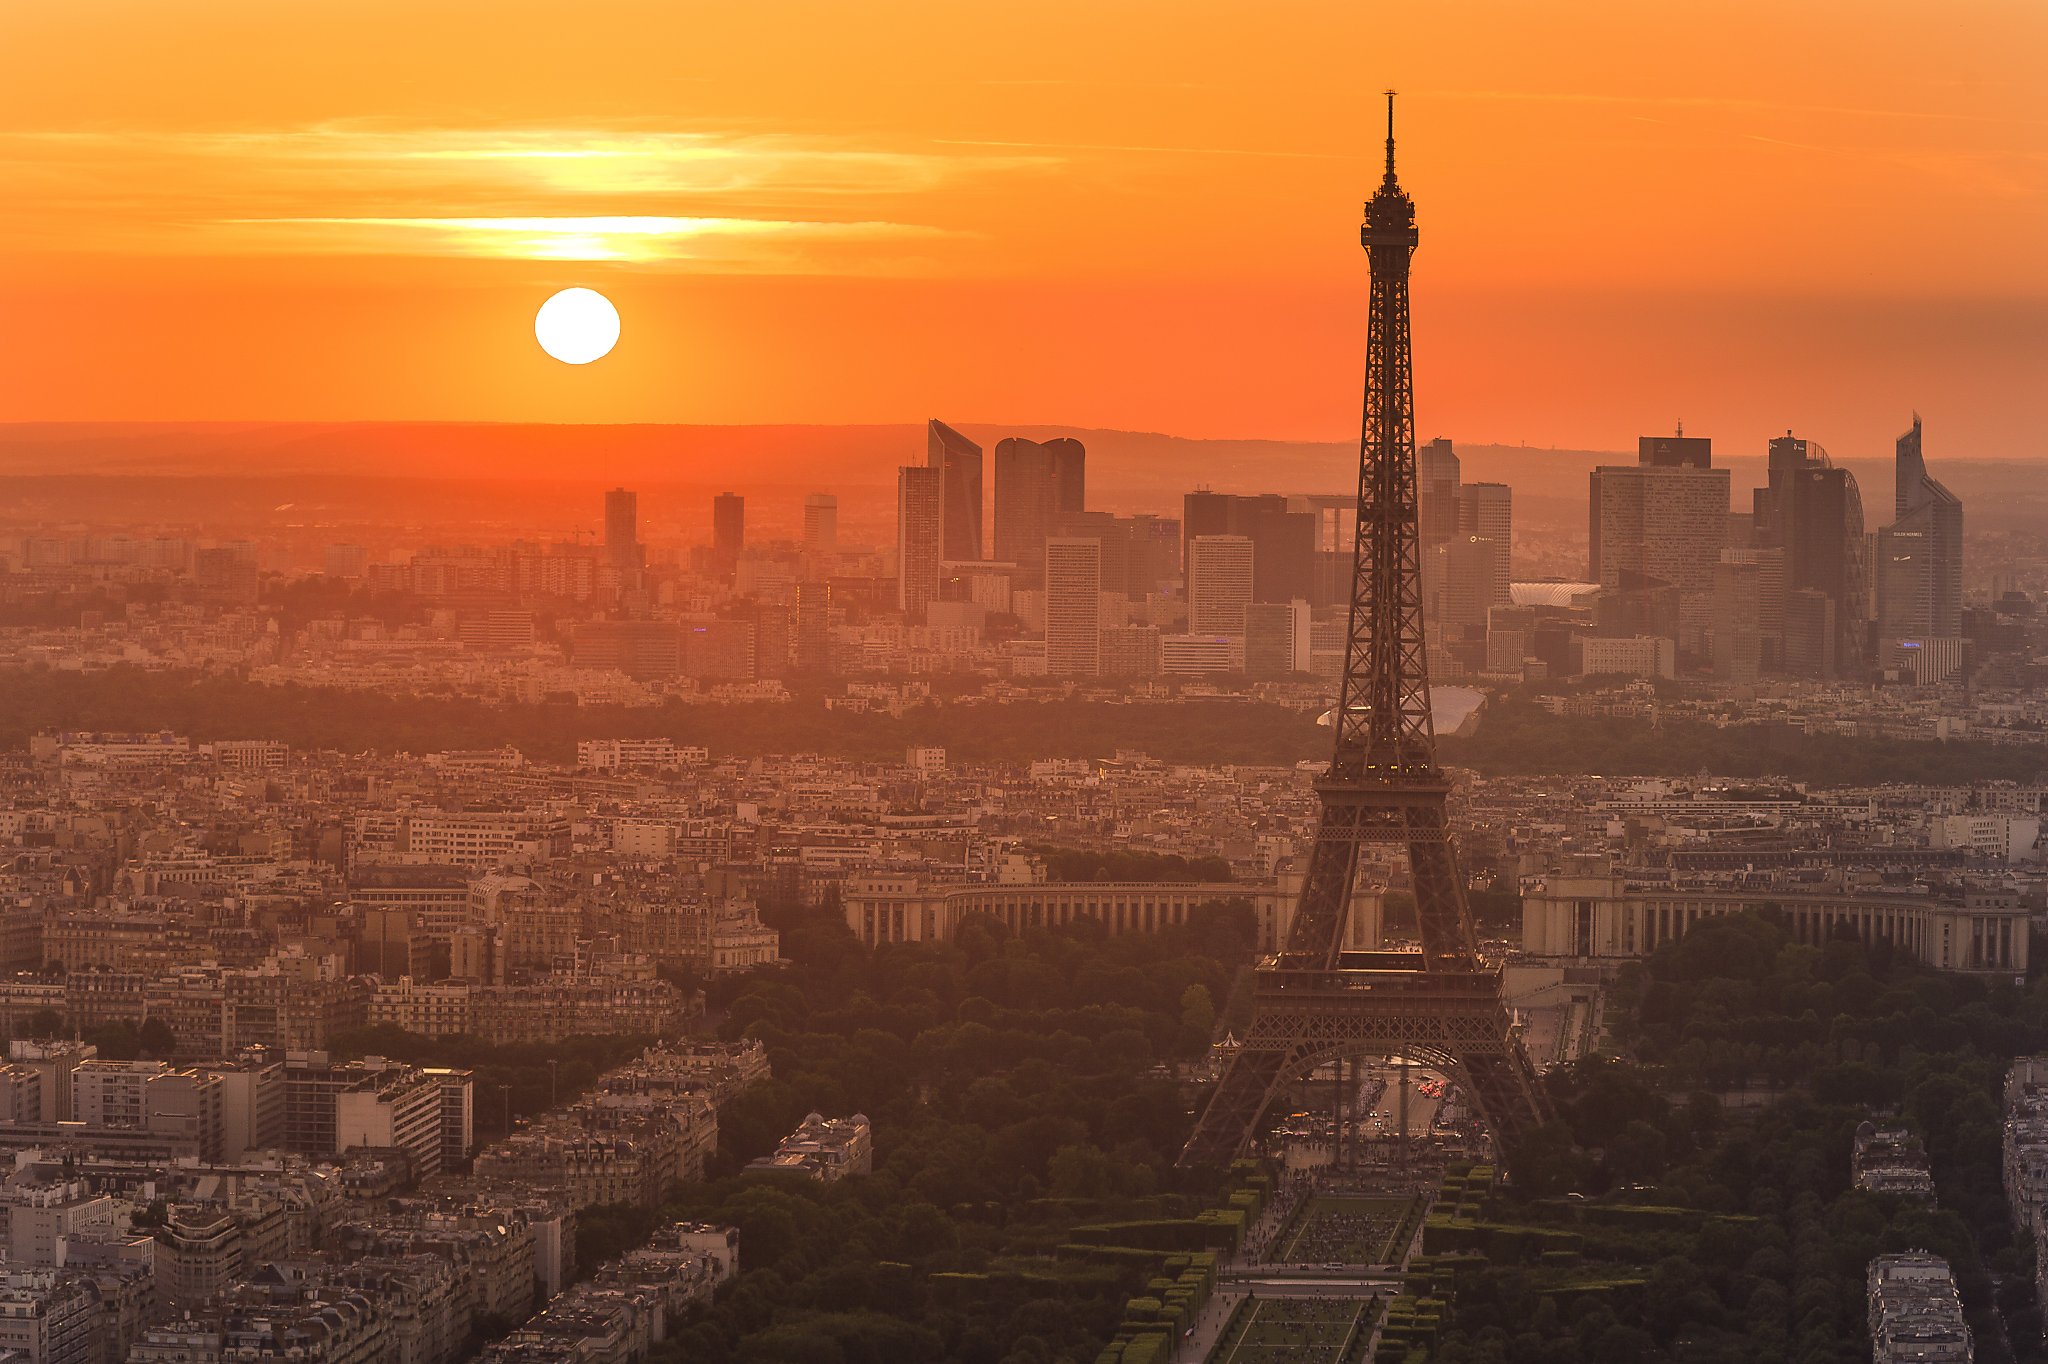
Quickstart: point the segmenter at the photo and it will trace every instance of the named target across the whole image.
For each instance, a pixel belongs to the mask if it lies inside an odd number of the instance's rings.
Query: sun
[[[534,332],[542,349],[554,359],[573,365],[588,364],[608,354],[616,345],[621,329],[617,310],[607,297],[590,288],[574,287],[559,291],[545,301],[535,315]]]

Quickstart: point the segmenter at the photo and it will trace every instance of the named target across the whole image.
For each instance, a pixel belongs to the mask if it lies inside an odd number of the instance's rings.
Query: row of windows
[[[1015,931],[1068,924],[1084,918],[1100,920],[1113,932],[1146,931],[1186,923],[1189,912],[1198,901],[1188,897],[1175,897],[1161,901],[1137,898],[1119,898],[1099,903],[1090,898],[1014,901],[1007,896],[949,898],[946,908],[949,914],[987,913]],[[939,936],[939,910],[932,905],[904,906],[864,907],[859,928],[861,939],[868,944],[916,940],[933,941]]]
[[[2017,964],[2013,919],[1972,917],[1970,940],[1960,959],[1954,959],[1948,924],[1943,924],[1939,952],[1931,951],[1929,912],[1925,908],[1887,905],[1806,907],[1793,905],[1786,913],[1796,942],[1822,946],[1845,924],[1866,941],[1887,940],[1908,948],[1935,966],[1977,969],[2012,967]],[[1653,901],[1622,907],[1620,948],[1625,953],[1649,952],[1683,935],[1703,919],[1741,912],[1751,906],[1743,900],[1670,902]],[[1575,900],[1572,924],[1573,950],[1577,956],[1594,957],[1594,900]]]

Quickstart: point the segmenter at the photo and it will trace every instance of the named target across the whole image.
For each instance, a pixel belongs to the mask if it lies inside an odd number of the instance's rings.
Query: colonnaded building
[[[1523,886],[1523,951],[1531,958],[1562,963],[1615,962],[1646,957],[1662,944],[1679,938],[1704,919],[1747,911],[1775,910],[1782,913],[1796,941],[1818,946],[1847,931],[1867,943],[1887,939],[1938,970],[2024,977],[2028,964],[2029,913],[2013,891],[1973,889],[1955,899],[1860,887],[1839,889],[1750,888],[1635,878],[1602,868],[1577,868],[1529,879]]]
[[[910,872],[848,876],[841,896],[846,923],[862,944],[953,940],[963,918],[987,914],[1015,933],[1094,919],[1111,935],[1157,932],[1186,922],[1204,904],[1240,900],[1252,905],[1258,952],[1278,952],[1300,895],[1301,873],[1284,869],[1277,878],[1261,882],[1178,883],[1154,882],[951,882]],[[1379,893],[1362,887],[1355,892],[1344,944],[1347,950],[1368,950],[1380,945],[1382,907]]]

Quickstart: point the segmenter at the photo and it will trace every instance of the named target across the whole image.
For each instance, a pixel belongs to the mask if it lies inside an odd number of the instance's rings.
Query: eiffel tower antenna
[[[1387,172],[1366,208],[1361,236],[1371,275],[1354,562],[1344,669],[1332,722],[1335,735],[1331,765],[1316,784],[1322,815],[1299,898],[1282,950],[1254,971],[1254,1019],[1180,1157],[1182,1166],[1221,1166],[1253,1145],[1264,1132],[1266,1112],[1284,1085],[1360,1055],[1399,1056],[1441,1069],[1466,1092],[1511,1171],[1524,1136],[1550,1118],[1549,1106],[1503,1001],[1501,970],[1481,959],[1447,818],[1448,779],[1438,765],[1430,707],[1421,594],[1409,301],[1410,260],[1418,242],[1413,203],[1394,172],[1393,91],[1388,92]],[[1421,952],[1345,951],[1343,942],[1364,843],[1405,846],[1414,890]]]

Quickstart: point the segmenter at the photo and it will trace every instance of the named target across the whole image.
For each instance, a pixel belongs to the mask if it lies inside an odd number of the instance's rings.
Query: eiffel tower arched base
[[[1255,1015],[1180,1158],[1182,1167],[1220,1167],[1243,1153],[1261,1131],[1260,1119],[1283,1086],[1339,1058],[1369,1053],[1409,1055],[1441,1070],[1466,1093],[1491,1134],[1502,1162],[1512,1171],[1523,1136],[1552,1118],[1550,1107],[1502,998],[1500,971],[1299,970],[1268,963],[1254,972]]]

